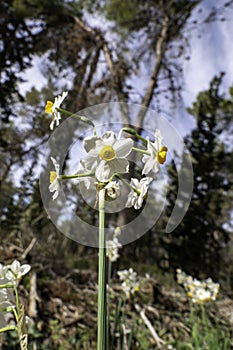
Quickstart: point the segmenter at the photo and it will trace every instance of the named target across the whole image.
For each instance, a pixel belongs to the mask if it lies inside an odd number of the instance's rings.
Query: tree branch
[[[164,55],[165,49],[165,45],[167,38],[169,23],[169,19],[167,15],[165,13],[164,18],[162,23],[161,32],[156,45],[155,58],[155,63],[147,89],[144,97],[141,104],[142,106],[138,114],[136,121],[136,125],[138,129],[141,129],[143,125],[143,121],[146,113],[145,108],[149,107],[150,104],[153,96],[154,90],[156,86],[158,78],[158,76],[162,66],[162,62]]]
[[[112,82],[112,85],[116,92],[118,101],[121,102],[125,102],[126,97],[124,92],[123,91],[122,83],[120,77],[120,75],[116,67],[117,67],[114,63],[111,53],[109,49],[108,44],[101,34],[84,24],[80,19],[75,16],[73,16],[73,18],[76,24],[86,32],[92,34],[90,35],[94,36],[95,40],[99,45],[99,47],[103,50],[107,66],[108,66]],[[120,105],[121,112],[122,114],[121,119],[122,117],[122,123],[127,125],[130,124],[129,112],[126,103],[125,105],[124,103]]]

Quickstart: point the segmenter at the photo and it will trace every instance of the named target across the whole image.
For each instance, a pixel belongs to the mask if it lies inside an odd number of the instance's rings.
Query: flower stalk
[[[83,174],[67,175],[60,175],[59,178],[63,180],[70,179],[80,178],[87,177],[92,177],[96,174],[94,172],[90,172],[90,173]]]
[[[105,194],[106,190],[104,188],[99,191],[98,199],[99,197],[99,262],[98,267],[99,265],[98,278],[98,323],[97,346],[97,350],[106,350],[106,333],[107,323],[106,321],[107,315],[106,280],[106,259],[105,236]]]
[[[70,116],[71,116],[84,122],[92,126],[93,127],[95,127],[94,123],[88,118],[84,116],[80,116],[70,112],[59,107],[60,108],[56,108],[57,111],[67,115]]]
[[[126,127],[121,130],[132,135],[142,141],[144,145],[147,145],[147,140],[136,132],[135,130],[128,127]]]

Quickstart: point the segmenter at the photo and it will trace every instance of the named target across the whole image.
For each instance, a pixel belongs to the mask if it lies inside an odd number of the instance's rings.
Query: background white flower
[[[117,139],[115,134],[111,131],[107,131],[101,138],[95,136],[84,139],[84,147],[88,153],[85,159],[80,162],[84,168],[95,172],[96,177],[98,181],[103,182],[107,182],[111,177],[115,173],[127,173],[129,168],[129,163],[126,158],[131,151],[133,146],[133,140],[128,138],[126,139]]]
[[[47,101],[47,103],[45,109],[46,113],[50,114],[51,112],[52,114],[52,120],[50,124],[50,129],[53,130],[54,124],[56,121],[56,126],[58,126],[61,118],[60,112],[56,109],[59,108],[61,104],[66,97],[68,93],[69,92],[63,92],[62,95],[55,97],[55,99],[54,103],[51,101]]]
[[[122,246],[118,240],[117,237],[114,237],[113,240],[106,241],[106,254],[109,260],[112,262],[116,261],[119,257],[118,250],[119,252],[119,248],[123,247]]]
[[[127,202],[126,203],[126,207],[132,207],[132,206],[137,210],[141,208],[144,200],[146,197],[148,191],[149,183],[154,179],[150,177],[146,177],[144,178],[143,178],[139,181],[138,179],[134,178],[131,179],[130,185],[134,187],[136,190],[136,191],[132,189],[128,196]]]
[[[187,296],[191,299],[193,303],[204,303],[212,300],[216,300],[217,294],[218,296],[220,286],[219,283],[214,283],[212,279],[211,278],[205,279],[207,280],[200,281],[197,279],[185,274],[181,269],[176,269],[177,275],[177,279],[178,283],[183,285],[187,294]]]
[[[126,270],[118,271],[117,273],[122,283],[121,284],[122,289],[126,295],[127,299],[137,291],[139,290],[140,283],[136,272],[131,268],[128,270],[124,269]]]
[[[18,260],[14,260],[11,265],[8,265],[7,267],[6,278],[12,282],[14,283],[21,280],[23,276],[27,274],[30,271],[31,267],[29,264],[22,264],[22,266]]]
[[[143,163],[145,163],[142,173],[143,174],[147,174],[151,171],[155,172],[156,174],[159,170],[159,164],[163,164],[166,160],[167,148],[166,146],[163,146],[162,141],[163,139],[159,130],[157,128],[155,134],[155,139],[154,143],[149,140],[149,137],[147,137],[147,150],[150,154],[151,155],[144,154],[142,160]]]

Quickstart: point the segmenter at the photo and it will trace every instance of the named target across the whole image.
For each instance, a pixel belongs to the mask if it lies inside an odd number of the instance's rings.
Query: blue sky
[[[201,91],[208,88],[210,82],[214,75],[219,74],[221,71],[226,72],[223,83],[225,92],[233,83],[233,41],[232,37],[233,29],[233,9],[231,9],[226,11],[225,21],[215,21],[211,23],[203,24],[195,31],[191,38],[191,59],[184,64],[184,71],[185,83],[183,95],[185,105],[188,105],[195,100],[196,95]],[[202,3],[201,8],[203,9],[202,18],[206,15],[211,7],[216,3],[218,8],[226,1],[215,1],[207,0]],[[198,14],[196,10],[193,17],[199,18],[200,14]]]

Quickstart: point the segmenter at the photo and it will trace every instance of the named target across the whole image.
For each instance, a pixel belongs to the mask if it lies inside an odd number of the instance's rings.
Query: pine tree
[[[233,110],[233,101],[220,94],[222,75],[212,80],[209,90],[199,93],[196,101],[187,111],[196,118],[197,126],[185,140],[186,145],[190,153],[193,165],[194,177],[194,185],[191,203],[187,213],[182,222],[171,234],[165,235],[162,239],[162,244],[168,250],[170,264],[174,267],[180,267],[189,272],[197,275],[200,273],[209,274],[215,277],[219,277],[221,262],[222,251],[229,241],[229,228],[232,206],[232,191],[233,187],[232,172],[232,152],[224,141],[226,137],[224,118],[226,111]],[[174,162],[169,169],[170,183],[170,189],[168,195],[168,202],[167,215],[169,216],[176,200],[177,185],[177,176]]]

